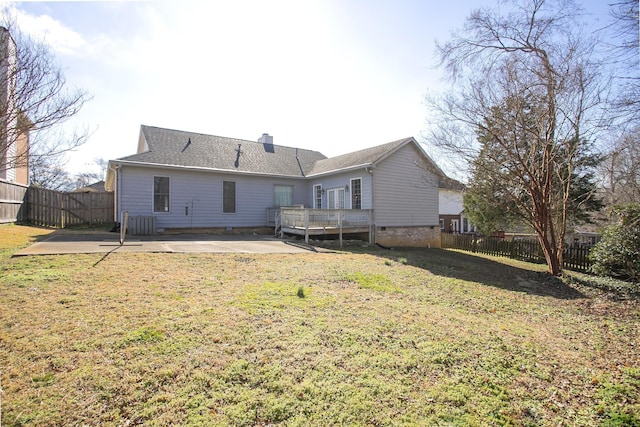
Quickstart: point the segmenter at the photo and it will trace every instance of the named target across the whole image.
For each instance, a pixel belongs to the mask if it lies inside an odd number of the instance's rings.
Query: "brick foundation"
[[[394,227],[388,226],[386,227],[375,227],[375,242],[382,245],[392,247],[432,247],[441,248],[441,231],[439,226],[414,226]]]

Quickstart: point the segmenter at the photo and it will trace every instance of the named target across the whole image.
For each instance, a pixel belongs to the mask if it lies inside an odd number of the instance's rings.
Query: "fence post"
[[[280,210],[279,216],[280,226],[280,238],[282,239],[284,236],[283,225],[284,227],[284,216],[285,212],[281,207]]]
[[[368,218],[369,240],[369,245],[373,244],[372,243],[372,211],[370,208],[368,211]]]
[[[92,227],[93,225],[93,206],[94,200],[93,196],[94,194],[95,193],[91,192],[88,194],[90,195],[89,200],[89,227]]]
[[[56,218],[57,222],[57,225],[63,228],[61,224],[63,223],[64,219],[64,199],[61,193],[52,192],[53,198],[57,201],[58,205],[58,209]]]
[[[120,235],[120,245],[122,246],[124,243],[125,238],[128,224],[128,218],[129,214],[128,211],[123,212],[125,213],[121,212],[121,216],[123,216],[123,219],[121,220]]]
[[[305,231],[305,243],[307,243],[308,245],[309,239],[309,213],[308,209],[304,209],[304,219],[303,219]]]
[[[339,212],[338,223],[339,221],[339,244],[341,249],[343,246],[343,236],[342,232],[343,222],[343,217],[344,213],[341,209]]]

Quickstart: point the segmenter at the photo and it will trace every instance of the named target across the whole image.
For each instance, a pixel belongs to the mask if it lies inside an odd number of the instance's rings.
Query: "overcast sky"
[[[92,129],[91,140],[69,157],[68,168],[72,174],[88,169],[95,158],[114,159],[135,153],[141,124],[256,141],[265,132],[273,136],[276,144],[316,150],[330,157],[414,135],[418,141],[426,126],[425,94],[442,88],[441,73],[433,68],[435,40],[446,40],[451,30],[459,28],[474,7],[496,4],[494,0],[266,0],[97,2],[32,2],[8,3],[21,30],[49,43],[70,85],[84,88],[94,97],[69,125]],[[584,6],[594,19],[594,28],[609,23],[607,0],[585,0]]]

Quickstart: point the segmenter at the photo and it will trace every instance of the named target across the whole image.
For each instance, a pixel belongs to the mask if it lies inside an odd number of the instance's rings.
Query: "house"
[[[600,232],[598,232],[597,228],[592,225],[583,225],[583,226],[575,228],[567,232],[565,236],[565,244],[570,247],[585,247],[589,248],[598,243],[602,240],[602,236]]]
[[[17,134],[13,137],[3,134],[0,143],[0,179],[17,184],[29,186],[29,128],[30,124],[27,118],[22,114],[18,120]]]
[[[447,177],[440,180],[439,191],[439,216],[440,228],[442,232],[453,233],[467,233],[474,232],[475,228],[464,214],[463,199],[465,189],[465,185],[458,181]]]
[[[25,185],[29,184],[28,164],[29,152],[29,131],[31,124],[27,117],[16,107],[15,95],[16,89],[16,73],[15,69],[17,62],[16,44],[8,30],[0,26],[0,179],[10,183]]]
[[[105,188],[115,192],[115,217],[117,222],[125,211],[131,217],[150,217],[158,231],[191,229],[252,230],[267,227],[276,220],[271,214],[295,205],[296,212],[327,212],[343,214],[366,212],[370,220],[372,239],[376,243],[393,246],[440,246],[440,229],[438,225],[438,184],[444,175],[413,137],[330,158],[316,151],[275,145],[271,135],[263,134],[257,142],[142,125],[136,154],[109,161]],[[329,234],[331,227],[324,226],[322,231]],[[286,229],[295,234],[295,226]]]
[[[105,187],[105,181],[101,180],[89,185],[88,185],[75,189],[70,192],[75,193],[100,193],[107,192],[106,188]]]

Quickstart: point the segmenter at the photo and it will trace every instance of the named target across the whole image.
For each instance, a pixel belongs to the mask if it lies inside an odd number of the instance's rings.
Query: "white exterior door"
[[[339,188],[335,189],[331,189],[327,191],[328,197],[328,209],[344,209],[345,203],[345,192],[344,188]]]

